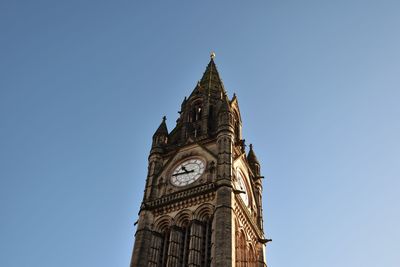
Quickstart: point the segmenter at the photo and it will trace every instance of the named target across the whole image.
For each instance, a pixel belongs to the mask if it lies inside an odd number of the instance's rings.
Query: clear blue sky
[[[238,95],[247,143],[253,143],[265,176],[264,185],[265,231],[273,241],[269,244],[267,257],[270,267],[396,267],[400,266],[400,18],[400,1],[337,0],[333,1],[134,1],[0,1],[0,267],[34,266],[39,267],[125,267],[129,264],[137,215],[143,191],[151,138],[163,115],[167,116],[169,129],[173,128],[182,99],[190,93],[201,76],[209,60],[209,51],[216,50],[216,62],[228,93]]]

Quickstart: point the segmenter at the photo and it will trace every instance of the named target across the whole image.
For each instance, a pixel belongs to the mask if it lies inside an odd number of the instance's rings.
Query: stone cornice
[[[216,187],[214,183],[205,184],[185,190],[180,191],[167,195],[155,200],[145,202],[142,209],[147,210],[153,211],[157,214],[161,214],[172,211],[195,205],[214,198],[215,194]]]

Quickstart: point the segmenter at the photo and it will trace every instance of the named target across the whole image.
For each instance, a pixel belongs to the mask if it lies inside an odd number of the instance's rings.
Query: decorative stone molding
[[[182,209],[202,203],[214,199],[215,195],[215,186],[212,182],[208,184],[202,185],[183,191],[176,192],[168,195],[156,200],[145,202],[144,209],[153,211],[155,216]]]
[[[245,208],[244,204],[241,198],[236,195],[235,198],[236,200],[234,206],[234,211],[237,217],[242,224],[245,228],[247,233],[253,233],[251,234],[251,238],[255,238],[256,240],[263,239],[264,239],[264,237],[263,232],[259,228],[256,223],[253,217],[247,208]]]

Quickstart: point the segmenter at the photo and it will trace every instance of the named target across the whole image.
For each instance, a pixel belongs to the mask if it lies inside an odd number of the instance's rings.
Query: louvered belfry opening
[[[165,229],[160,233],[155,231],[152,233],[152,237],[149,257],[149,261],[148,266],[155,267],[162,266],[166,266],[167,261],[168,257],[168,251],[170,240],[170,229]]]
[[[176,218],[169,218],[166,216],[156,223],[152,232],[151,249],[149,256],[148,267],[207,267],[211,266],[212,234],[212,224],[213,218],[211,214],[200,214],[197,216],[189,216],[188,213],[177,214]]]

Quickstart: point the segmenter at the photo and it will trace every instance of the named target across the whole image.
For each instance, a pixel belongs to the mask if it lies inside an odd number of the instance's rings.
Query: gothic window
[[[169,229],[167,229],[162,232],[163,233],[153,232],[151,243],[148,266],[151,267],[162,267],[166,266],[167,259],[167,255],[169,244],[169,239],[170,233]]]
[[[202,114],[202,104],[198,102],[199,103],[195,103],[190,110],[189,113],[188,121],[191,122],[195,122],[201,120]]]
[[[182,266],[181,263],[182,260],[181,255],[184,237],[182,231],[182,229],[176,226],[174,226],[170,228],[170,236],[169,240],[168,253],[167,266],[174,266],[178,267]],[[164,264],[160,266],[164,267]]]
[[[165,267],[169,266],[178,267],[194,266],[199,267],[211,267],[212,231],[212,217],[206,208],[200,210],[200,215],[195,219],[186,211],[175,217],[176,224],[171,227],[165,218],[155,225],[162,224],[156,228],[157,230],[153,232],[149,255],[148,267]]]
[[[211,248],[212,228],[212,220],[211,218],[204,222],[203,223],[203,233],[202,252],[202,262],[201,266],[202,266],[206,267],[211,266]]]
[[[160,254],[158,262],[158,266],[166,266],[167,260],[169,243],[170,235],[170,230],[168,229],[162,234],[162,238],[161,249]]]
[[[196,106],[198,107],[195,107],[195,112],[196,116],[195,119],[196,121],[201,119],[202,112],[202,108],[200,106]]]
[[[246,240],[245,235],[243,231],[236,231],[236,266],[239,267],[247,267],[247,257]]]
[[[183,266],[188,266],[189,251],[190,237],[191,228],[191,224],[187,224],[181,229],[182,235],[182,243],[180,246],[181,249],[179,259],[180,259],[179,264],[179,266],[185,267]]]
[[[195,114],[195,110],[192,108],[189,113],[189,122],[194,122]]]
[[[251,244],[247,242],[246,237],[246,236],[243,230],[238,230],[238,228],[237,227],[236,234],[236,238],[235,240],[236,244],[235,249],[236,247],[236,266],[239,267],[256,267],[257,265],[257,254]]]

